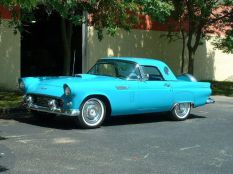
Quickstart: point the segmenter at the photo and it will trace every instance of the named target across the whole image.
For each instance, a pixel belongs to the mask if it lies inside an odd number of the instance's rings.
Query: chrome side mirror
[[[143,74],[143,77],[142,75],[141,81],[144,81],[142,82],[147,81],[149,80],[149,74]]]

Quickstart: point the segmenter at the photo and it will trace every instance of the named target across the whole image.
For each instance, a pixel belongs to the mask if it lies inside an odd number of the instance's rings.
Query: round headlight
[[[25,89],[25,85],[23,81],[20,81],[19,84],[19,88],[20,90],[24,90]]]
[[[65,85],[64,88],[64,93],[66,96],[70,96],[71,94],[71,89],[67,86],[69,85]]]
[[[33,97],[29,95],[27,97],[26,95],[25,101],[29,108],[30,107],[33,105]]]

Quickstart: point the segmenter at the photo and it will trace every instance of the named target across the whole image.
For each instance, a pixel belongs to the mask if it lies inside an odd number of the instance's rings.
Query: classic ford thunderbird
[[[215,101],[210,98],[211,90],[210,83],[204,82],[198,82],[192,75],[186,74],[176,77],[168,66],[163,62],[155,59],[137,58],[126,58],[120,57],[118,58],[105,58],[98,60],[96,64],[85,74],[78,74],[74,76],[48,77],[28,77],[19,79],[19,87],[25,95],[24,99],[26,107],[34,114],[44,116],[51,114],[70,116],[75,117],[78,123],[84,128],[95,128],[101,126],[106,117],[112,116],[160,112],[170,112],[171,119],[180,121],[189,118],[191,107],[198,107]]]

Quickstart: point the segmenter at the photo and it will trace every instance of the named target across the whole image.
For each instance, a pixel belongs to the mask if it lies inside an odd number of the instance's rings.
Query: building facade
[[[15,34],[12,28],[9,28],[9,24],[8,21],[9,21],[11,17],[8,11],[4,9],[0,6],[0,11],[3,19],[2,19],[0,27],[0,88],[15,89],[17,89],[17,83],[18,79],[20,76],[20,47],[20,37],[21,39],[20,33]]]
[[[170,43],[167,38],[163,36],[168,32],[162,27],[155,27],[151,28],[143,27],[134,29],[130,32],[120,30],[114,37],[106,35],[102,41],[98,40],[96,31],[91,27],[83,25],[82,28],[82,46],[80,49],[82,59],[81,63],[82,71],[84,74],[99,58],[111,56],[116,56],[145,57],[159,59],[166,62],[173,70],[176,74],[180,74],[181,64],[182,41],[178,40]],[[17,89],[17,80],[21,75],[21,37],[19,33],[14,34],[13,29],[8,27],[7,22],[10,18],[9,14],[4,10],[4,19],[0,27],[0,87],[11,89]],[[211,43],[211,39],[209,40],[204,40],[203,45],[199,46],[195,56],[194,72],[194,76],[199,80],[233,81],[233,54],[228,54],[224,53],[220,50],[215,50]],[[187,70],[187,59],[188,55],[186,50],[185,58],[186,68]]]
[[[130,32],[120,31],[115,37],[107,36],[101,41],[98,41],[97,34],[92,27],[88,28],[87,54],[86,63],[84,69],[86,70],[92,66],[96,60],[101,57],[112,56],[122,56],[145,57],[159,59],[166,62],[173,70],[177,74],[179,74],[181,70],[181,63],[182,41],[178,40],[173,42],[169,42],[169,40],[164,36],[168,32],[164,31],[147,30],[135,29]],[[197,79],[202,80],[229,81],[233,81],[233,54],[224,53],[220,50],[214,48],[212,44],[212,39],[208,40],[203,40],[203,44],[199,46],[195,56],[194,71],[194,75]],[[185,56],[185,60],[186,70],[188,65],[188,53],[186,48]]]

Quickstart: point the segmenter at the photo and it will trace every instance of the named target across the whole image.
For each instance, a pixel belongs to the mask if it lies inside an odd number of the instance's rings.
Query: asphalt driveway
[[[90,174],[151,174],[161,173],[164,174],[189,174],[215,174],[220,173],[229,174],[233,174],[233,98],[215,96],[216,103],[215,104],[202,107],[192,110],[191,118],[185,121],[179,122],[170,121],[165,114],[155,114],[141,115],[113,118],[106,123],[101,128],[92,130],[85,130],[77,128],[72,119],[68,119],[63,117],[58,117],[47,122],[35,120],[28,115],[22,115],[10,120],[0,119],[0,172],[6,173],[61,174],[59,173]]]

